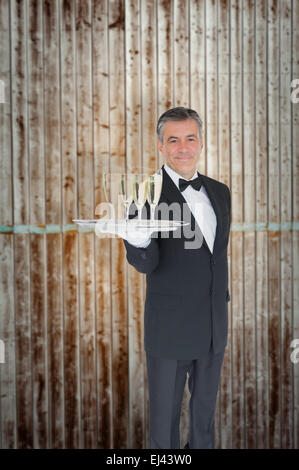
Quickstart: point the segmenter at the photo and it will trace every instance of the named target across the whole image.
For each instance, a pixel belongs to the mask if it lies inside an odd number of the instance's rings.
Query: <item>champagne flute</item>
[[[121,199],[125,207],[125,220],[128,221],[129,211],[129,207],[133,201],[132,190],[132,174],[118,173],[103,173],[103,189],[106,201],[112,204],[114,208],[118,208]]]
[[[132,175],[130,174],[120,174],[119,187],[120,194],[125,207],[125,219],[126,223],[128,222],[129,212],[129,208],[133,201],[132,184]]]
[[[142,221],[142,209],[145,203],[147,198],[148,186],[148,174],[134,174],[133,177],[133,181],[132,185],[133,189],[133,199],[135,203],[138,210],[138,221]]]
[[[154,175],[150,175],[148,178],[148,192],[147,199],[149,203],[151,210],[151,215],[150,219],[152,223],[154,220],[155,209],[159,201],[162,189],[163,175],[163,174],[162,170],[158,170]]]

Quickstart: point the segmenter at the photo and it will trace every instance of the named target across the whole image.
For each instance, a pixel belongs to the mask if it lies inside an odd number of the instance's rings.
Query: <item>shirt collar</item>
[[[179,179],[186,179],[179,174],[171,168],[165,163],[164,166],[164,168],[170,177],[179,189]],[[197,169],[191,179],[191,180],[196,178],[198,176]]]

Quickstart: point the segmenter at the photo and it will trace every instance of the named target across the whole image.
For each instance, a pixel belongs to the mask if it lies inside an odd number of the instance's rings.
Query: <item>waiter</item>
[[[229,188],[224,184],[197,172],[196,168],[203,147],[202,122],[195,110],[177,107],[163,113],[157,123],[158,147],[164,159],[163,172],[163,185],[159,204],[175,205],[181,208],[180,219],[189,212],[194,243],[182,233],[178,238],[174,232],[167,237],[163,234],[149,238],[148,234],[142,239],[128,238],[124,240],[128,262],[140,272],[145,273],[147,283],[144,324],[144,339],[147,363],[150,421],[150,449],[180,449],[179,429],[182,399],[187,376],[190,393],[190,424],[189,441],[185,447],[191,449],[214,448],[214,417],[219,379],[227,340],[228,322],[228,303],[229,299],[227,249],[230,227],[231,200]]]

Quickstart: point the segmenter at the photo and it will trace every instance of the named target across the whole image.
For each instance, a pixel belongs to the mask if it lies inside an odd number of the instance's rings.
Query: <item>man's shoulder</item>
[[[203,177],[204,183],[205,181],[209,184],[216,190],[219,191],[226,191],[230,192],[230,190],[228,186],[224,183],[208,176],[206,175],[200,175]]]

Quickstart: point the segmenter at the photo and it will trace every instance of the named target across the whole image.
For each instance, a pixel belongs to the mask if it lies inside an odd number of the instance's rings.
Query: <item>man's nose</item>
[[[178,146],[178,150],[183,153],[188,151],[188,144],[189,143],[183,141],[179,142]]]

